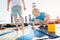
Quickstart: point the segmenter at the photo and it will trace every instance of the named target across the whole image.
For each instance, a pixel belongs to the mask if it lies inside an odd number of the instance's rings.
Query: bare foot
[[[19,28],[21,29],[23,34],[24,34],[24,30],[25,28],[26,27],[22,26]]]
[[[19,30],[17,29],[13,29],[17,31]]]
[[[25,28],[23,25],[20,27],[21,30]]]

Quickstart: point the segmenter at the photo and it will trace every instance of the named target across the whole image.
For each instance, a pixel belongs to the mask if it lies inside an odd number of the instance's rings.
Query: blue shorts
[[[18,5],[17,5],[13,7],[12,6],[11,13],[12,11],[12,16],[17,16],[17,13],[20,17],[22,14],[22,7]]]

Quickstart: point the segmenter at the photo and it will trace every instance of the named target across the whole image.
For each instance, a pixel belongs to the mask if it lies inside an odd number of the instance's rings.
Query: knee
[[[21,15],[20,18],[23,18]]]
[[[49,18],[44,18],[45,23],[47,21],[49,21]]]
[[[38,25],[42,25],[45,24],[41,21],[37,22],[40,24]]]

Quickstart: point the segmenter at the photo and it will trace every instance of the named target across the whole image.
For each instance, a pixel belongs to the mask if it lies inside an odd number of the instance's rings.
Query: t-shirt
[[[21,5],[21,0],[11,0],[11,6],[13,7],[17,5]]]
[[[45,15],[45,13],[44,12],[40,12],[40,15],[35,17],[37,18],[36,19],[44,21]]]

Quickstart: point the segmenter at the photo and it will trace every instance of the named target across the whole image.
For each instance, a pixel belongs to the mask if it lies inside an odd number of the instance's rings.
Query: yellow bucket
[[[55,33],[55,24],[48,24],[48,32]]]

